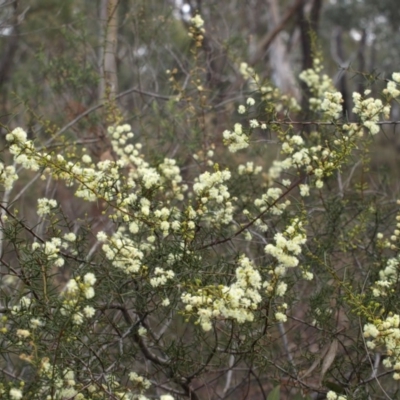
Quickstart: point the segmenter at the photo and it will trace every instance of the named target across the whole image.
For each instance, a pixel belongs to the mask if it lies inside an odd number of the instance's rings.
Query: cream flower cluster
[[[239,123],[235,123],[233,131],[227,130],[223,131],[223,142],[228,148],[230,152],[234,153],[249,146],[249,138],[243,131],[243,126]]]
[[[129,143],[130,139],[134,137],[129,124],[115,127],[109,127],[108,130],[113,148],[119,159],[128,170],[128,174],[125,185],[126,190],[119,191],[116,201],[119,208],[115,215],[124,216],[126,208],[135,204],[139,198],[142,205],[142,213],[147,216],[150,214],[149,188],[153,192],[157,191],[163,194],[163,201],[165,205],[169,205],[171,201],[182,201],[187,190],[188,186],[182,182],[182,177],[180,173],[180,169],[176,164],[176,160],[172,159],[166,158],[156,167],[150,165],[144,160],[144,156],[139,152],[142,146],[139,142],[135,146]]]
[[[286,154],[292,154],[295,150],[300,148],[301,149],[304,144],[304,140],[301,136],[296,134],[296,135],[291,136],[287,135],[285,140],[282,144],[282,152]]]
[[[323,110],[326,116],[336,119],[340,118],[341,115],[343,110],[342,105],[343,101],[342,94],[339,92],[327,92],[320,106],[321,110]]]
[[[74,181],[79,182],[78,188],[75,193],[75,196],[92,202],[97,201],[98,198],[103,198],[108,201],[115,199],[120,189],[121,181],[120,182],[121,175],[120,170],[124,165],[122,161],[113,162],[107,160],[105,161],[99,162],[95,168],[87,167],[81,167],[76,164],[72,165],[74,163],[67,162],[66,167],[67,171],[64,177],[67,181],[72,177]]]
[[[180,168],[176,165],[176,160],[167,158],[165,158],[163,162],[158,166],[158,170],[160,174],[161,178],[161,183],[163,190],[166,199],[173,199],[181,201],[184,199],[184,192],[186,192],[188,188],[187,184],[182,184],[182,177],[180,172]]]
[[[37,163],[37,158],[40,157],[40,153],[35,150],[33,142],[27,139],[27,135],[25,131],[21,128],[17,128],[13,130],[13,131],[6,135],[6,139],[10,144],[9,150],[12,155],[14,155],[14,160],[17,164],[21,164],[25,168],[30,170],[37,171],[40,167],[38,161]]]
[[[248,162],[244,165],[242,165],[242,164],[238,166],[238,171],[239,175],[255,175],[259,174],[262,170],[262,167],[260,166],[254,166],[254,163],[252,162]]]
[[[13,400],[19,400],[23,398],[23,393],[21,389],[15,388],[11,388],[9,392],[10,398]]]
[[[150,189],[161,186],[163,182],[159,172],[144,161],[139,151],[141,144],[135,146],[128,144],[128,140],[134,136],[129,125],[110,127],[109,131],[114,150],[119,157],[118,161],[105,160],[88,166],[81,166],[79,162],[67,161],[60,153],[56,156],[48,155],[43,155],[34,149],[32,142],[24,141],[27,135],[21,130],[7,134],[8,140],[12,142],[10,149],[11,153],[15,155],[15,161],[32,170],[36,170],[42,164],[45,168],[45,172],[51,174],[57,179],[64,179],[68,185],[79,183],[75,195],[88,201],[96,201],[100,198],[109,201],[116,201],[124,204],[135,202],[138,196],[131,192],[126,198],[121,199],[121,170],[130,166],[130,174],[127,184],[134,189],[138,182],[143,189]],[[177,170],[172,166],[173,162],[166,160],[165,164],[170,168],[164,177],[164,181],[170,177],[176,188],[181,179]],[[86,165],[90,162],[90,157],[85,157],[82,162]],[[28,157],[28,161],[22,162],[21,156]]]
[[[274,237],[275,244],[270,243],[264,248],[265,253],[274,257],[277,261],[277,265],[269,271],[271,277],[269,281],[264,281],[263,286],[270,297],[271,296],[283,297],[287,290],[287,284],[282,280],[286,273],[288,268],[298,267],[299,263],[299,257],[301,253],[302,247],[306,242],[306,234],[302,223],[299,219],[295,218],[283,233],[277,233]],[[278,306],[278,310],[275,314],[275,317],[278,322],[286,322],[287,318],[284,312],[288,305],[285,303]],[[312,274],[309,273],[304,276],[307,279],[312,278]]]
[[[334,392],[334,391],[330,391],[327,393],[326,400],[347,400],[347,397],[344,395],[339,395]]]
[[[110,237],[109,237],[103,232],[98,233],[97,237],[100,242],[105,242],[102,247],[107,259],[111,261],[112,265],[116,268],[120,269],[129,275],[139,273],[142,267],[142,261],[144,254],[138,247],[136,243],[122,230],[119,230]]]
[[[140,152],[142,147],[140,143],[134,145],[128,142],[134,137],[130,125],[125,124],[116,127],[112,126],[108,127],[108,134],[111,139],[111,143],[114,151],[118,157],[118,160],[122,162],[123,166],[130,168],[130,179],[133,180],[129,182],[134,189],[137,185],[137,182],[142,181],[145,186],[149,188],[158,184],[160,179],[159,175],[144,159]],[[145,181],[148,176],[149,182]]]
[[[135,145],[129,144],[129,140],[134,136],[129,125],[126,124],[108,129],[114,151],[119,157],[118,161],[105,160],[94,164],[89,156],[85,155],[81,158],[86,166],[81,166],[79,162],[68,161],[61,155],[43,155],[38,152],[28,151],[30,159],[45,167],[45,172],[51,174],[57,179],[64,179],[68,186],[77,182],[78,186],[75,195],[88,201],[96,201],[100,199],[115,203],[117,207],[114,211],[115,216],[131,223],[130,229],[132,233],[139,231],[141,224],[138,218],[133,218],[129,210],[133,206],[140,204],[142,214],[147,219],[150,215],[151,201],[147,198],[149,190],[156,190],[163,194],[163,201],[168,206],[171,201],[184,200],[184,193],[188,188],[187,184],[182,184],[182,178],[175,160],[166,158],[159,166],[155,167],[150,166],[139,151],[142,147],[139,143]],[[21,153],[26,152],[27,147],[34,145],[26,139],[27,135],[23,130],[18,128],[6,136],[13,146],[19,146]],[[170,231],[179,229],[179,221],[168,222],[164,212],[161,218],[157,220],[157,215],[151,215],[153,219],[152,223],[160,229],[165,237]],[[54,206],[54,200],[44,200],[39,200],[38,215],[44,215],[49,213],[50,208]],[[168,218],[179,219],[179,210],[171,208]],[[221,219],[230,220],[225,210]],[[128,169],[128,177],[124,176],[123,170]]]
[[[204,21],[200,15],[198,14],[195,15],[195,16],[190,19],[191,23],[198,29],[202,28],[204,25]]]
[[[63,234],[63,239],[56,237],[54,237],[47,241],[43,243],[34,242],[32,245],[32,251],[42,251],[45,256],[47,260],[51,261],[52,265],[56,267],[62,267],[65,262],[63,256],[60,255],[61,250],[66,251],[70,247],[71,243],[75,242],[76,238],[75,234],[71,232]]]
[[[379,271],[379,278],[372,286],[372,292],[375,297],[385,297],[393,292],[393,286],[396,285],[399,280],[400,276],[400,254],[397,255],[388,259],[384,268]],[[398,250],[398,243],[400,236],[400,213],[396,217],[396,226],[390,238],[385,240],[382,233],[377,233],[377,238],[384,247],[390,248],[394,250]],[[397,200],[397,204],[400,205],[400,200]]]
[[[222,203],[226,199],[230,197],[229,193],[226,186],[222,183],[230,179],[231,173],[227,170],[223,171],[218,171],[212,174],[208,172],[203,173],[197,178],[195,183],[193,187],[193,191],[202,198],[206,196],[217,201],[218,203]]]
[[[230,194],[227,187],[224,183],[231,178],[231,174],[229,170],[222,171],[216,171],[213,173],[205,172],[197,177],[193,186],[193,191],[198,198],[200,205],[197,211],[197,215],[209,214],[209,221],[213,221],[213,223],[226,225],[232,221],[233,209],[233,205],[230,199]]]
[[[54,156],[49,154],[45,155],[39,152],[35,149],[32,141],[28,141],[26,133],[22,129],[17,128],[5,137],[10,143],[10,151],[14,156],[14,160],[17,164],[21,164],[24,168],[35,171],[41,166],[44,168],[46,173],[51,174],[57,179],[64,179],[67,185],[72,185],[78,182],[78,188],[75,195],[89,201],[95,201],[99,198],[103,198],[109,201],[113,200],[119,191],[120,179],[121,175],[120,170],[125,165],[123,161],[112,162],[108,160],[99,163],[95,166],[83,167],[78,163],[66,160],[61,154]]]
[[[31,330],[21,328],[17,329],[15,333],[18,338],[22,340],[30,338],[32,334],[32,331],[34,331],[38,328],[44,326],[44,324],[41,319],[35,318],[31,318],[29,322],[29,326]],[[21,309],[21,305],[17,306],[13,306],[13,314],[15,315],[21,312],[22,308]],[[3,328],[0,332],[5,334],[8,330],[7,328]],[[29,310],[25,308],[23,312],[24,313],[29,314],[30,310]],[[5,322],[8,320],[6,319],[3,321]],[[33,303],[29,303],[32,304],[33,306]]]
[[[388,117],[390,113],[390,105],[384,105],[380,99],[367,98],[363,98],[360,93],[353,93],[353,99],[354,105],[353,112],[360,116],[363,126],[368,129],[370,133],[374,135],[378,133],[380,129],[378,124],[381,113],[386,117]]]
[[[191,25],[189,28],[188,36],[194,39],[196,47],[201,47],[204,38],[203,34],[205,33],[204,25],[204,21],[200,15],[198,14],[197,14],[191,18],[190,21]],[[197,89],[200,91],[202,90],[201,87]]]
[[[41,390],[54,390],[56,398],[65,399],[65,398],[84,399],[84,395],[80,394],[78,389],[74,371],[70,369],[66,369],[63,371],[55,371],[46,359],[42,365],[41,375],[52,379],[52,388],[48,387],[45,387]]]
[[[129,372],[129,379],[134,385],[136,390],[137,388],[140,392],[141,393],[146,390],[150,388],[151,384],[151,382],[147,379],[139,375],[135,372],[131,372],[130,374]]]
[[[393,368],[395,371],[393,378],[400,381],[400,316],[390,311],[385,320],[378,317],[370,323],[365,324],[364,329],[364,337],[368,340],[367,345],[370,349],[374,349],[378,346],[385,346],[387,357],[383,361],[384,366],[388,368]],[[379,278],[372,286],[372,292],[374,297],[385,297],[393,293],[393,287],[398,283],[400,274],[400,254],[388,259],[384,268],[379,271]],[[400,214],[396,218],[396,228],[391,238],[393,242],[397,241],[400,234]],[[388,240],[382,243],[387,247],[393,247],[397,250],[397,246],[394,245]],[[383,234],[377,234],[378,240],[383,240]]]
[[[78,187],[75,193],[76,196],[92,203],[100,198],[107,201],[111,201],[116,198],[119,192],[121,183],[121,169],[125,166],[124,162],[120,160],[113,162],[109,160],[101,161],[96,165],[92,164],[87,167],[83,167],[79,163],[68,161],[60,154],[55,156],[49,155],[37,157],[39,163],[46,166],[45,173],[50,174],[56,179],[61,179],[65,181],[67,185],[71,186],[78,182]]]
[[[239,72],[248,83],[249,89],[251,91],[257,91],[261,96],[261,100],[274,107],[275,112],[279,113],[284,109],[288,111],[298,112],[301,108],[295,97],[290,96],[286,94],[282,94],[280,90],[269,85],[264,85],[258,74],[256,73],[254,69],[244,62],[242,62],[239,67]],[[238,113],[243,114],[247,112],[249,107],[253,106],[255,104],[255,100],[251,97],[246,100],[246,106],[241,104],[238,108]],[[261,123],[254,119],[250,121],[250,126],[253,128],[259,127],[266,130],[267,126],[265,123]]]
[[[400,275],[400,255],[390,258],[387,262],[385,268],[379,272],[379,280],[375,281],[375,282],[372,288],[373,294],[376,297],[385,297],[391,290],[392,286],[397,283]]]
[[[307,148],[303,139],[300,135],[286,135],[282,143],[282,153],[287,154],[286,158],[282,160],[275,160],[269,170],[268,175],[271,183],[279,179],[284,172],[293,168],[306,170],[305,171],[309,177],[314,177],[313,182],[314,186],[319,189],[323,187],[323,183],[322,178],[326,176],[330,176],[336,169],[343,159],[343,147],[349,148],[346,137],[341,140],[335,140],[334,143],[339,146],[339,151],[333,148],[324,147],[320,145],[315,145]],[[299,187],[301,196],[309,196],[310,185],[301,184]],[[284,186],[289,186],[291,181],[286,179],[281,181]]]
[[[3,163],[0,162],[0,183],[4,185],[5,189],[9,190],[12,189],[14,182],[18,179],[18,175],[16,173],[15,167],[13,166],[9,166],[5,167]]]
[[[400,83],[400,73],[396,73],[396,72],[392,74],[392,77],[393,81],[397,82],[395,83]]]
[[[57,207],[57,203],[56,200],[52,199],[42,198],[38,200],[37,214],[40,216],[43,216],[49,214],[53,208]]]
[[[15,304],[12,308],[12,313],[13,315],[20,314],[24,314],[28,312],[30,307],[34,304],[34,300],[33,302],[29,297],[25,296],[24,296],[19,300],[19,304]]]
[[[260,79],[258,75],[253,68],[248,65],[247,63],[243,62],[242,62],[239,67],[239,71],[243,78],[248,81],[250,91],[259,89],[260,82]]]
[[[391,314],[384,320],[378,319],[370,323],[364,325],[364,337],[368,340],[367,345],[371,350],[378,346],[385,346],[387,358],[383,359],[383,363],[386,368],[392,368],[396,371],[393,375],[393,379],[400,380],[400,316],[397,314]]]
[[[84,307],[80,304],[87,299],[92,299],[95,294],[93,287],[96,281],[96,276],[92,273],[86,273],[82,281],[81,277],[70,279],[62,292],[63,300],[63,304],[61,309],[61,313],[66,316],[71,316],[73,324],[79,325],[83,323],[84,317],[89,318],[93,317],[95,313],[95,309],[88,305]]]
[[[58,267],[62,267],[64,265],[64,261],[63,257],[60,257],[59,254],[62,248],[67,248],[69,243],[63,242],[60,238],[54,237],[47,241],[42,244],[35,242],[32,245],[32,250],[34,251],[39,250],[43,251],[44,255],[45,255],[47,260],[52,261],[53,265]]]
[[[52,380],[52,387],[46,386],[42,386],[41,391],[43,395],[47,391],[54,390],[56,398],[65,398],[84,399],[84,395],[80,394],[76,387],[75,373],[70,369],[65,369],[61,371],[50,364],[49,358],[43,358],[41,361],[40,370],[39,372],[41,376]]]
[[[325,74],[321,74],[322,69],[322,65],[319,59],[315,58],[313,62],[313,67],[302,72],[299,77],[309,88],[313,95],[309,100],[311,110],[316,111],[323,110],[327,116],[334,118],[338,118],[342,110],[341,104],[343,100],[341,94],[335,90],[332,80]]]
[[[387,83],[387,87],[383,90],[383,94],[390,96],[391,98],[395,98],[399,97],[400,93],[400,90],[398,89],[400,82],[400,73],[393,73],[392,76],[392,81],[389,80]]]
[[[165,270],[159,267],[156,267],[154,273],[154,277],[150,279],[150,284],[154,287],[158,287],[165,284],[168,280],[170,280],[174,278],[175,274],[172,270]]]
[[[281,177],[281,175],[284,171],[288,170],[293,167],[293,161],[291,157],[287,157],[286,159],[280,160],[274,160],[271,167],[269,168],[268,173],[269,181],[272,182],[277,179]]]
[[[318,77],[321,70],[318,62],[317,69],[304,71],[300,76],[307,84],[317,94],[316,98],[311,98],[310,103],[313,110],[321,109],[328,117],[336,118],[340,117],[342,98],[340,93],[332,91],[333,85],[327,76]],[[390,112],[390,104],[384,105],[380,99],[366,98],[372,92],[367,89],[364,93],[364,97],[358,93],[353,93],[353,99],[354,105],[353,112],[360,116],[362,124],[373,135],[379,133],[379,127],[378,123],[382,113],[388,119]],[[394,73],[392,76],[393,80],[388,82],[386,87],[382,92],[394,99],[399,96],[400,92],[397,87],[397,81],[399,74]],[[344,127],[350,134],[358,133],[361,137],[360,129],[357,124],[349,124]]]
[[[239,265],[236,270],[236,280],[232,285],[228,286],[221,285],[199,289],[195,294],[184,293],[181,298],[186,305],[185,310],[190,315],[197,314],[197,321],[205,331],[209,331],[212,327],[212,319],[232,319],[240,323],[254,320],[254,310],[256,310],[261,300],[260,290],[262,285],[260,274],[250,260],[243,255],[238,262]]]
[[[297,101],[295,97],[290,96],[286,94],[282,94],[280,90],[276,88],[269,86],[260,86],[259,90],[261,94],[261,99],[265,102],[270,105],[272,104],[274,108],[276,113],[279,113],[283,111],[288,112],[300,112],[301,108]],[[266,125],[261,123],[261,129],[266,129]]]
[[[273,187],[267,189],[266,193],[262,195],[262,197],[254,201],[254,205],[262,212],[266,211],[268,208],[271,215],[281,215],[288,205],[290,205],[290,200],[287,200],[280,202],[277,201],[283,193],[282,189]]]
[[[303,227],[303,223],[296,217],[283,233],[277,233],[274,237],[275,244],[270,243],[264,248],[265,253],[274,257],[278,263],[274,270],[274,274],[278,276],[284,276],[286,272],[287,268],[292,268],[299,265],[299,256],[301,253],[301,246],[306,243],[306,233]]]
[[[288,111],[300,111],[300,107],[297,101],[294,97],[282,94],[278,88],[274,88],[269,85],[264,85],[258,74],[256,73],[254,69],[244,62],[242,62],[239,67],[239,72],[248,83],[249,89],[251,91],[255,91],[261,94],[261,100],[273,106],[276,112],[281,112],[284,108]],[[247,107],[244,105],[240,105],[238,109],[239,114],[243,114],[249,110],[247,109],[255,104],[255,100],[251,97],[246,100]],[[259,127],[266,130],[267,126],[264,122],[260,124],[257,120],[251,120],[249,125],[253,128]]]

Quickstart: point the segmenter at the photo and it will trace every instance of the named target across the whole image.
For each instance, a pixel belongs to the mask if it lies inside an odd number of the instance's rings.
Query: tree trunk
[[[314,0],[311,7],[308,17],[305,12],[305,3],[298,9],[297,16],[297,21],[300,32],[300,36],[302,51],[302,70],[304,71],[313,67],[313,50],[312,35],[318,33],[318,28],[322,4],[322,0]],[[310,95],[307,85],[303,82],[301,82],[302,100],[302,110],[308,110],[308,103]],[[307,112],[303,117],[307,118]]]
[[[100,33],[101,46],[100,63],[99,101],[101,101],[107,98],[114,98],[118,90],[117,69],[116,57],[118,38],[118,18],[117,14],[118,0],[101,0],[100,11],[101,28]]]
[[[342,94],[343,100],[343,116],[350,118],[352,109],[351,104],[351,100],[348,88],[347,81],[346,71],[350,63],[350,60],[346,62],[345,58],[343,40],[343,32],[341,28],[337,27],[333,33],[332,44],[332,48],[331,52],[338,65],[341,69],[339,72],[337,85],[339,90]]]
[[[293,96],[297,99],[299,99],[299,93],[291,66],[288,53],[283,39],[281,33],[278,33],[271,44],[269,50],[269,60],[272,72],[272,79],[276,86],[280,89],[283,94],[287,94]],[[269,7],[268,14],[268,24],[270,31],[273,31],[280,23],[279,9],[277,0],[266,0]]]

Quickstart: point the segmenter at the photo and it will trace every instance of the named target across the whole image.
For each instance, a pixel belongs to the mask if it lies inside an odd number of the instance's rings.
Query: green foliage
[[[276,386],[269,394],[267,398],[267,400],[280,400],[280,386]]]

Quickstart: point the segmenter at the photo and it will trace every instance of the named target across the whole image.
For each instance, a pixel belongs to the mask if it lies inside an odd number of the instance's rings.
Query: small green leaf
[[[278,385],[270,392],[267,398],[267,400],[280,400],[280,385]]]

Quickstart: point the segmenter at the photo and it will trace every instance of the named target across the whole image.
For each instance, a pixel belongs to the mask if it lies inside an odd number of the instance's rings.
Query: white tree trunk
[[[272,79],[274,84],[280,89],[283,94],[287,94],[293,96],[297,99],[300,99],[299,92],[293,72],[290,63],[289,58],[284,41],[282,37],[282,33],[279,33],[269,47],[269,59],[272,72]],[[280,22],[280,14],[277,0],[267,0],[268,8],[268,22],[269,30],[272,31]]]
[[[118,88],[117,71],[116,58],[118,39],[118,19],[117,12],[118,0],[101,0],[100,11],[101,26],[100,35],[101,46],[100,65],[99,99],[102,100],[108,95],[112,98],[116,95]]]

